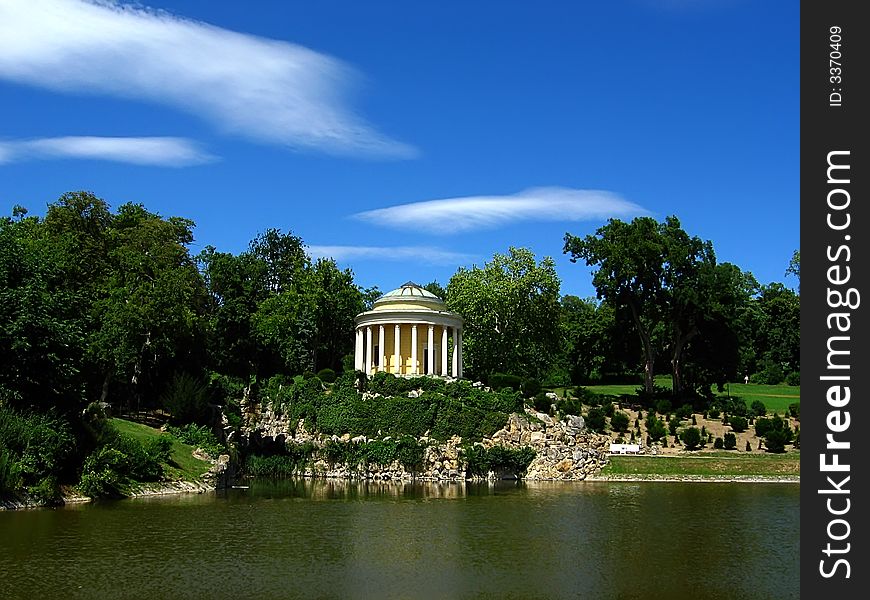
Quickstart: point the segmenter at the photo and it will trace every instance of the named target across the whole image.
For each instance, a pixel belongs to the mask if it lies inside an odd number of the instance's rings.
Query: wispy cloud
[[[432,265],[455,265],[469,262],[475,258],[471,255],[447,250],[435,247],[419,246],[378,247],[374,246],[320,246],[314,245],[307,248],[310,258],[332,258],[338,261],[356,260],[361,261],[404,261],[413,260]]]
[[[476,196],[434,200],[405,204],[358,213],[353,217],[375,224],[399,228],[411,228],[441,234],[460,233],[478,229],[491,228],[521,221],[580,221],[644,215],[649,213],[642,207],[608,191],[574,189],[558,187],[529,188],[514,195],[496,196]]]
[[[79,0],[0,0],[0,79],[66,92],[106,95],[148,101],[176,107],[212,122],[218,129],[256,141],[341,154],[398,157],[414,156],[414,148],[384,136],[356,115],[346,102],[346,92],[359,75],[344,62],[295,44],[238,33],[153,10],[106,0],[87,2]]]
[[[181,167],[210,162],[217,159],[204,151],[195,143],[187,139],[171,137],[113,137],[70,136],[27,140],[0,141],[0,164],[29,160],[67,158],[105,160],[139,165]]]

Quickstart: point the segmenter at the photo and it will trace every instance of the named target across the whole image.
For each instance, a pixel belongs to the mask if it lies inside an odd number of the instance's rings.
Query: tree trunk
[[[683,390],[683,383],[681,369],[681,365],[682,353],[689,341],[699,333],[697,326],[693,326],[687,334],[683,335],[681,329],[677,327],[674,344],[674,348],[671,361],[672,369],[672,384],[674,397],[677,399]]]
[[[647,393],[652,394],[654,385],[654,360],[655,356],[648,332],[641,321],[638,309],[633,302],[629,302],[631,312],[641,340],[644,356],[644,388]]]

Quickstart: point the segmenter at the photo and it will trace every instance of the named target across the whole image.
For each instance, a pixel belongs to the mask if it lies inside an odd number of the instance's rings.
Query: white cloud
[[[556,187],[529,188],[514,195],[498,196],[475,196],[434,200],[405,204],[358,213],[353,217],[375,224],[399,228],[410,228],[441,234],[460,233],[478,229],[491,228],[515,222],[530,221],[577,221],[636,216],[650,214],[645,209],[611,192],[596,190],[584,190]]]
[[[222,131],[257,141],[341,154],[404,157],[413,156],[414,148],[383,136],[354,114],[345,101],[345,91],[358,75],[341,61],[298,45],[235,32],[161,12],[111,1],[87,2],[80,0],[0,0],[0,79],[66,92],[106,95],[148,101],[175,107],[212,122]]]
[[[115,137],[69,136],[28,140],[0,141],[0,164],[27,160],[63,158],[106,160],[141,165],[179,167],[194,165],[214,161],[214,157],[200,149],[196,143],[182,138],[166,137]]]
[[[470,255],[442,249],[436,247],[416,246],[381,247],[369,246],[315,246],[307,246],[308,253],[311,258],[332,258],[338,261],[364,260],[377,261],[404,261],[413,260],[432,265],[454,265],[471,261],[474,257]]]

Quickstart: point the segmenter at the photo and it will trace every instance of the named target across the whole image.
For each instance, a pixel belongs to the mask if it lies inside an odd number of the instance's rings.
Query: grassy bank
[[[173,437],[170,456],[172,461],[164,464],[166,478],[174,480],[192,480],[200,478],[212,465],[208,462],[197,458],[193,456],[194,447],[183,443]],[[132,437],[144,443],[148,440],[165,434],[159,430],[149,426],[117,418],[112,418],[111,423],[118,432]]]
[[[783,454],[776,454],[733,452],[715,452],[702,455],[658,456],[612,456],[609,463],[601,472],[602,477],[673,478],[691,477],[728,478],[800,478],[800,453],[794,451]]]

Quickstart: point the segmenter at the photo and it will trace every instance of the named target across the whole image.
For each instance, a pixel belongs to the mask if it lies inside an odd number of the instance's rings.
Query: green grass
[[[782,416],[787,410],[789,405],[800,400],[800,386],[729,383],[722,393],[716,394],[721,397],[734,396],[744,399],[749,407],[756,399],[764,403],[769,412],[776,412]],[[641,384],[628,384],[621,384],[586,386],[590,390],[599,394],[617,396],[625,394],[633,396]],[[668,389],[672,387],[671,377],[666,375],[655,377],[655,385]],[[564,394],[564,388],[560,388],[555,392]]]
[[[692,456],[611,456],[608,464],[601,472],[601,476],[636,476],[641,478],[674,477],[705,477],[720,478],[743,477],[800,477],[800,451],[791,451],[784,454],[769,454],[758,452],[749,453],[741,452],[718,452]]]
[[[198,459],[191,454],[196,449],[173,438],[171,453],[172,463],[166,465],[166,475],[172,479],[194,480],[199,478],[212,466],[209,462]],[[164,434],[160,430],[141,424],[117,418],[112,418],[111,423],[119,432],[143,441]]]

